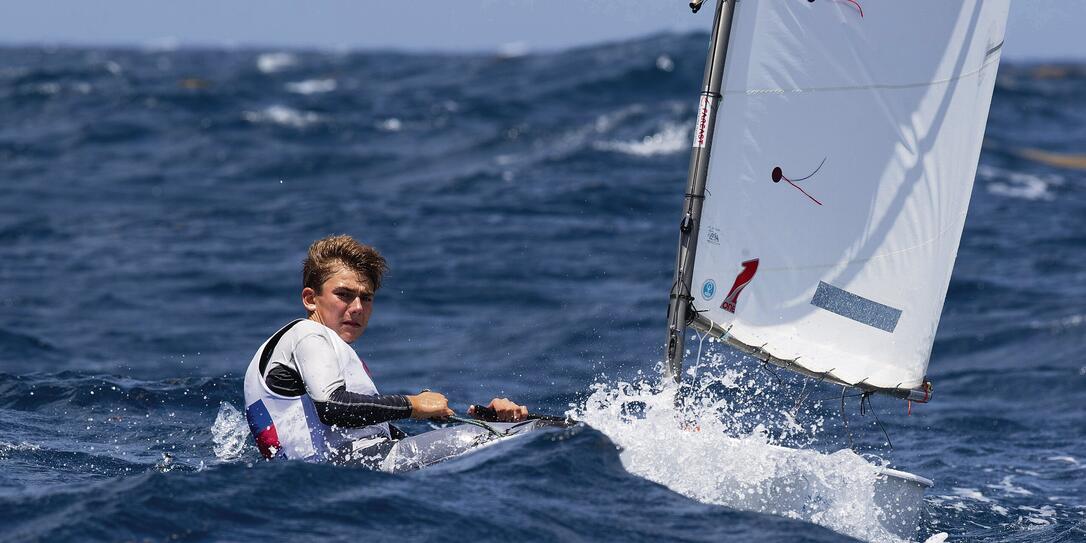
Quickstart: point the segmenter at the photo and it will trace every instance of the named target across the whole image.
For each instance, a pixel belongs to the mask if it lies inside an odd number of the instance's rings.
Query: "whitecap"
[[[1053,200],[1054,196],[1050,189],[1052,187],[1062,185],[1064,181],[1062,177],[1052,174],[1038,175],[1008,170],[983,165],[978,168],[978,178],[988,181],[987,188],[988,192],[1002,196],[1037,201],[1046,201]]]
[[[646,136],[639,140],[625,141],[598,142],[593,145],[596,149],[623,153],[636,156],[651,156],[681,152],[690,146],[689,130],[686,126],[675,123],[667,123],[659,132]]]
[[[210,429],[212,435],[213,449],[215,455],[218,460],[224,462],[235,460],[241,457],[246,451],[250,432],[244,415],[228,402],[223,401],[220,405],[219,411],[213,424]]]
[[[1020,506],[1016,509],[1028,512],[1024,520],[1036,525],[1049,525],[1056,522],[1056,510],[1051,506],[1046,505],[1041,507]]]
[[[1002,491],[1006,495],[1031,496],[1033,492],[1013,484],[1013,480],[1014,476],[1005,476],[998,485],[986,485],[990,488]]]
[[[256,61],[257,66],[260,71],[267,74],[274,73],[297,64],[297,58],[291,54],[283,52],[277,52],[275,53],[264,53],[259,55]]]
[[[40,84],[35,87],[35,91],[39,94],[51,96],[59,93],[61,89],[60,84],[53,82],[48,82]]]
[[[1036,320],[1030,322],[1029,327],[1033,329],[1060,331],[1081,326],[1086,323],[1086,315],[1079,314],[1077,315],[1072,315],[1059,319],[1046,321]]]
[[[286,90],[293,93],[307,95],[334,91],[337,87],[337,83],[335,79],[329,78],[324,79],[314,79],[295,82],[290,82],[285,85]]]
[[[674,69],[674,63],[672,59],[666,54],[661,54],[656,60],[656,67],[660,70],[666,72],[672,72]]]
[[[1079,465],[1079,461],[1071,456],[1053,456],[1045,459],[1047,460],[1054,461],[1063,462],[1075,465]]]
[[[403,125],[402,121],[394,117],[383,120],[376,125],[380,130],[392,132],[396,132],[401,130]]]
[[[951,489],[954,495],[985,503],[992,503],[991,499],[983,495],[979,490],[969,488],[955,487]]]
[[[247,111],[243,113],[243,118],[248,121],[254,123],[270,123],[297,128],[303,128],[323,120],[321,116],[312,112],[303,112],[281,105],[274,105],[268,107],[261,111],[257,112]]]
[[[8,457],[12,452],[31,451],[40,450],[40,446],[32,443],[24,442],[16,443],[0,442],[0,459]]]
[[[623,121],[633,116],[641,113],[645,111],[645,107],[635,104],[630,106],[622,108],[616,111],[600,115],[596,119],[593,125],[593,129],[597,132],[601,133],[609,131]]]
[[[497,56],[501,58],[508,59],[521,57],[527,55],[530,49],[527,43],[522,41],[518,41],[514,42],[511,42],[500,45],[497,50]]]

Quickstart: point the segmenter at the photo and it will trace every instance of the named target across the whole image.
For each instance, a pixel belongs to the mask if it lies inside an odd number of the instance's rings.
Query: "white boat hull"
[[[933,481],[907,472],[884,468],[882,475],[875,487],[875,499],[885,515],[880,521],[887,530],[904,539],[914,539],[919,523],[920,515],[923,508],[923,498],[925,491],[933,486]]]
[[[490,427],[495,429],[503,435],[496,435],[488,429],[473,425],[463,424],[446,427],[411,436],[375,450],[371,457],[378,461],[372,466],[385,472],[398,473],[416,470],[463,455],[500,440],[532,432],[541,428],[566,426],[570,423],[541,420],[530,420],[518,423],[489,423]]]

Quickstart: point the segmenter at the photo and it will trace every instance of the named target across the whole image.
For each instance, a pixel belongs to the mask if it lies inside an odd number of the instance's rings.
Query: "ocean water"
[[[933,479],[915,540],[1060,542],[1086,539],[1086,156],[1086,66],[1003,64],[969,215],[929,370],[936,397],[922,407],[880,397],[863,416],[856,398],[846,398],[843,424],[840,390],[766,372],[749,360],[692,337],[688,343],[706,399],[695,432],[678,426],[656,378],[706,35],[663,35],[623,43],[536,54],[422,54],[256,50],[0,49],[0,506],[0,540],[164,541],[321,540],[716,541],[882,541],[890,537],[870,527],[881,513],[866,495],[875,465],[889,465]],[[369,329],[357,345],[383,392],[442,391],[458,410],[503,394],[544,413],[572,413],[586,424],[526,436],[421,472],[393,475],[355,468],[262,461],[243,424],[241,374],[260,342],[299,313],[300,262],[311,240],[344,232],[377,246],[392,264]],[[729,508],[761,471],[797,467],[849,490],[806,520]],[[788,414],[801,390],[813,399],[796,417]],[[803,447],[802,456],[779,457],[777,444]]]

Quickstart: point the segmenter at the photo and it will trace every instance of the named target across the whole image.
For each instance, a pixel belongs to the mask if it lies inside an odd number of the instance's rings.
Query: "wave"
[[[629,141],[618,141],[598,142],[593,145],[596,149],[619,152],[630,155],[645,157],[663,154],[678,153],[688,149],[690,145],[690,130],[688,124],[667,123],[659,132],[646,136],[639,140]]]
[[[6,354],[5,358],[10,357],[21,359],[50,359],[59,354],[60,350],[47,340],[30,334],[16,332],[0,328],[0,344],[3,344]],[[4,300],[0,300],[0,303],[11,303]]]
[[[298,59],[294,54],[283,52],[276,52],[274,53],[265,53],[258,56],[256,60],[256,64],[259,71],[266,74],[273,74],[294,66],[298,63]]]
[[[134,409],[137,414],[150,409],[167,408],[177,410],[194,410],[198,412],[224,401],[236,399],[241,389],[240,379],[232,376],[173,378],[154,380],[142,380],[113,375],[97,375],[67,371],[54,374],[15,375],[0,373],[0,408],[28,411],[49,410],[56,406],[118,411],[123,408]]]
[[[981,164],[978,168],[978,178],[986,182],[986,188],[990,193],[1006,197],[1037,201],[1051,201],[1056,197],[1052,189],[1064,184],[1064,178],[1053,174],[1037,174],[1004,169],[985,164]]]
[[[316,113],[307,111],[301,111],[282,105],[272,105],[260,111],[244,111],[242,117],[247,121],[256,124],[268,123],[302,129],[323,121],[324,117]]]
[[[288,83],[284,86],[288,92],[305,95],[325,93],[334,91],[337,87],[337,83],[335,79],[329,78],[323,79],[312,79]]]
[[[267,525],[274,525],[277,537],[337,537],[361,531],[380,538],[390,535],[389,526],[411,525],[413,538],[429,540],[450,536],[465,540],[622,540],[669,539],[680,525],[689,532],[683,540],[711,542],[748,533],[759,539],[828,542],[839,540],[830,532],[794,521],[732,511],[720,507],[693,502],[625,471],[614,443],[596,430],[582,426],[568,430],[541,432],[496,444],[485,451],[417,472],[397,476],[363,469],[297,462],[231,462],[195,470],[149,469],[36,492],[0,493],[0,528],[10,538],[106,541],[121,539],[192,539],[245,540],[267,534]],[[615,518],[616,512],[638,510],[639,514]]]

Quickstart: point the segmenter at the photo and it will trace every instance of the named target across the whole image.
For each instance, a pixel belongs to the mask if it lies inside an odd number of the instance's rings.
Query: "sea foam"
[[[769,391],[744,372],[726,369],[717,362],[692,370],[694,389],[704,392],[699,400],[676,408],[676,388],[648,380],[596,385],[585,403],[567,413],[606,434],[621,449],[620,458],[626,470],[700,502],[805,520],[866,541],[901,541],[880,524],[880,519],[893,512],[881,510],[874,500],[881,467],[848,449],[827,454],[808,449],[785,447],[810,441],[823,425],[816,414],[812,420],[800,420],[787,410],[766,416],[756,414],[755,403],[742,395],[761,396]],[[728,392],[712,394],[706,391],[722,388]],[[800,418],[812,418],[809,412]]]
[[[280,105],[272,105],[259,112],[247,111],[242,114],[243,118],[248,121],[255,124],[268,123],[297,128],[303,128],[319,122],[324,119],[316,113],[299,111],[289,107]]]
[[[668,154],[680,152],[690,147],[690,132],[689,127],[675,123],[667,123],[658,132],[645,136],[641,140],[625,141],[614,141],[598,142],[594,144],[595,149],[613,151],[631,155],[644,157]]]
[[[289,92],[306,95],[331,92],[337,88],[337,83],[335,79],[329,78],[324,79],[313,79],[287,83],[284,88]]]
[[[265,53],[258,56],[256,62],[259,71],[268,74],[278,72],[297,64],[297,58],[292,54],[281,52],[275,53]]]
[[[1051,189],[1064,183],[1063,177],[1051,174],[1033,174],[1008,170],[985,165],[981,165],[978,169],[978,178],[987,182],[987,189],[990,193],[1002,196],[1037,201],[1051,201],[1055,197]]]

